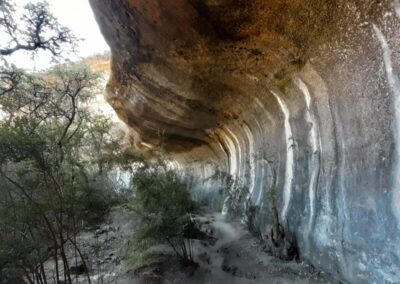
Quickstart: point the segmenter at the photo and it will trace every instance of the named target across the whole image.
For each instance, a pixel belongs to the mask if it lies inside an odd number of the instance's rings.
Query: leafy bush
[[[173,171],[169,169],[163,164],[155,166],[145,166],[140,168],[135,174],[133,179],[134,191],[134,195],[130,204],[132,209],[138,212],[143,217],[144,223],[136,238],[136,248],[143,251],[156,244],[161,242],[169,244],[179,258],[186,264],[193,264],[190,236],[193,225],[191,218],[191,214],[194,210],[194,206],[187,188],[187,184]]]
[[[114,189],[115,185],[110,177],[112,171],[119,167],[118,160],[106,160],[106,154],[118,148],[117,137],[110,132],[112,125],[108,118],[91,113],[88,108],[89,100],[96,94],[99,76],[88,68],[78,64],[61,66],[41,73],[30,73],[20,70],[9,69],[7,73],[19,79],[12,83],[9,76],[0,77],[0,90],[8,90],[0,98],[0,106],[3,118],[0,124],[0,193],[0,242],[2,246],[0,253],[0,273],[4,275],[18,271],[27,279],[38,277],[46,278],[43,263],[53,258],[56,266],[60,258],[66,268],[70,267],[65,252],[66,245],[72,245],[79,252],[75,239],[79,231],[101,219],[118,199]],[[58,280],[71,283],[71,275],[67,269],[62,277],[57,266],[55,273]]]

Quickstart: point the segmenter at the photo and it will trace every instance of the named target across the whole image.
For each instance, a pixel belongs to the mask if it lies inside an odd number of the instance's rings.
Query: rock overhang
[[[218,169],[236,177],[249,190],[234,193],[252,201],[236,204],[237,211],[245,214],[249,204],[256,208],[255,226],[266,232],[271,221],[269,207],[279,207],[280,217],[296,233],[303,258],[339,277],[353,283],[395,281],[400,279],[398,272],[400,252],[397,248],[400,219],[397,209],[398,140],[397,127],[398,119],[396,79],[400,73],[400,56],[399,19],[392,1],[312,1],[169,0],[121,0],[117,1],[91,0],[98,21],[112,52],[112,75],[107,88],[108,100],[131,129],[137,147],[146,151],[163,148],[173,156],[178,166],[206,180]],[[276,180],[277,198],[271,199],[274,176]]]

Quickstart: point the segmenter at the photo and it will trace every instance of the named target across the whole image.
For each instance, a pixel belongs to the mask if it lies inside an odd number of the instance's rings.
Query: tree
[[[66,246],[70,244],[75,250],[75,258],[79,257],[86,269],[88,284],[90,280],[84,254],[76,240],[77,233],[87,225],[97,221],[104,215],[115,200],[113,190],[115,186],[109,177],[111,170],[116,167],[117,159],[106,162],[106,153],[118,150],[117,138],[109,134],[112,124],[107,118],[91,113],[87,108],[89,101],[97,91],[99,76],[86,67],[78,64],[62,65],[43,72],[29,73],[7,63],[6,57],[20,51],[27,51],[33,54],[39,51],[48,51],[54,59],[61,57],[67,46],[74,47],[76,39],[68,29],[60,25],[51,13],[47,1],[27,5],[19,12],[11,0],[0,0],[0,58],[5,63],[0,69],[0,182],[0,244],[0,283],[48,283],[50,276],[43,266],[45,262],[53,260],[55,265],[54,278],[57,283],[71,283],[70,260],[67,255]]]
[[[41,50],[50,52],[53,56],[58,57],[61,55],[62,47],[68,45],[74,46],[76,39],[68,28],[60,25],[57,20],[52,14],[49,9],[49,4],[45,1],[34,4],[30,3],[25,6],[20,18],[16,18],[16,8],[13,2],[9,0],[0,0],[0,34],[4,41],[3,46],[0,46],[0,55],[7,56],[22,50],[33,52]]]
[[[44,262],[53,259],[55,264],[55,277],[58,281],[72,282],[69,262],[65,248],[67,244],[73,246],[85,266],[85,259],[76,241],[76,234],[86,225],[100,219],[112,204],[113,196],[111,182],[107,183],[107,172],[99,163],[99,157],[109,144],[115,144],[114,138],[109,135],[111,124],[104,118],[91,113],[87,108],[88,102],[95,92],[99,77],[88,68],[80,65],[64,65],[45,72],[31,74],[17,69],[11,71],[19,77],[18,84],[10,88],[5,81],[0,81],[0,88],[9,90],[6,95],[0,96],[0,106],[4,116],[0,123],[0,195],[5,198],[0,199],[0,241],[2,245],[0,252],[0,275],[11,271],[14,276],[17,270],[28,282],[46,283],[48,276],[43,268]],[[92,142],[94,137],[102,137],[101,141]],[[58,267],[59,258],[62,262],[62,267]],[[101,178],[101,185],[95,182]],[[107,170],[113,167],[108,165]]]

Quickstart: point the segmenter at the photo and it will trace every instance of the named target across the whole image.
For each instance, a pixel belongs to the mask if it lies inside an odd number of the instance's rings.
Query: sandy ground
[[[198,268],[189,267],[183,268],[171,249],[167,246],[159,246],[151,249],[153,253],[161,256],[164,261],[145,268],[139,273],[130,269],[131,259],[127,259],[126,251],[128,242],[137,230],[140,223],[138,216],[124,208],[119,207],[112,210],[106,222],[94,230],[82,233],[79,238],[79,243],[89,260],[92,284],[137,284],[157,283],[185,284],[189,283],[198,284],[214,284],[226,283],[231,284],[264,283],[273,284],[294,283],[298,284],[319,283],[339,283],[325,274],[302,262],[285,262],[275,258],[262,251],[262,244],[245,230],[241,224],[233,222],[227,222],[223,216],[217,213],[194,217],[201,227],[202,231],[206,232],[215,238],[214,242],[209,242],[196,240],[192,241],[194,261],[199,264]],[[74,279],[74,283],[89,283],[83,275],[77,275]],[[71,264],[74,252],[70,250]],[[47,270],[51,270],[50,263]]]
[[[111,210],[104,223],[97,227],[81,233],[77,239],[80,248],[87,259],[87,265],[89,266],[91,282],[93,284],[118,283],[117,280],[121,274],[125,273],[122,263],[125,259],[127,244],[131,237],[137,229],[141,221],[136,214],[122,207],[116,207]],[[71,245],[67,249],[67,254],[69,259],[70,267],[75,267],[82,264],[79,257],[75,258],[75,252]],[[48,261],[45,266],[51,283],[55,283],[55,277],[54,272],[55,270],[53,261]],[[73,283],[79,284],[88,283],[86,275],[73,275]],[[62,262],[60,261],[58,266],[62,267]],[[61,269],[60,275],[64,274]],[[132,280],[130,283],[135,284]]]
[[[151,279],[142,279],[141,283],[172,283],[176,284],[181,283],[207,284],[220,283],[238,284],[255,283],[268,283],[272,284],[295,283],[301,284],[318,283],[339,283],[325,274],[302,262],[286,262],[275,258],[267,254],[262,251],[262,244],[245,230],[241,224],[232,222],[227,222],[221,214],[216,213],[203,216],[196,216],[197,221],[202,224],[202,230],[210,234],[216,238],[216,242],[212,243],[201,241],[192,241],[194,259],[199,265],[198,269],[190,268],[183,268],[176,259],[172,251],[168,251],[165,247],[159,251],[166,256],[165,261],[161,266],[157,268],[159,275]],[[133,283],[131,278],[125,277],[119,279],[118,283],[123,284]]]

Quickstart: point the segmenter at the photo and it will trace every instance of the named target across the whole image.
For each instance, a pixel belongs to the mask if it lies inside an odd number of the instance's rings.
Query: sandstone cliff
[[[99,24],[112,52],[112,74],[107,89],[108,101],[130,128],[135,146],[145,151],[155,152],[162,147],[174,158],[177,167],[205,180],[220,171],[236,176],[237,185],[228,197],[221,197],[211,181],[202,193],[210,195],[220,209],[235,210],[245,217],[250,207],[254,213],[250,221],[261,234],[268,232],[272,222],[272,208],[277,207],[280,222],[296,235],[301,257],[344,280],[353,283],[400,283],[400,70],[400,2],[385,0],[256,0],[252,1],[230,0],[90,0]],[[232,199],[248,201],[233,203]]]

